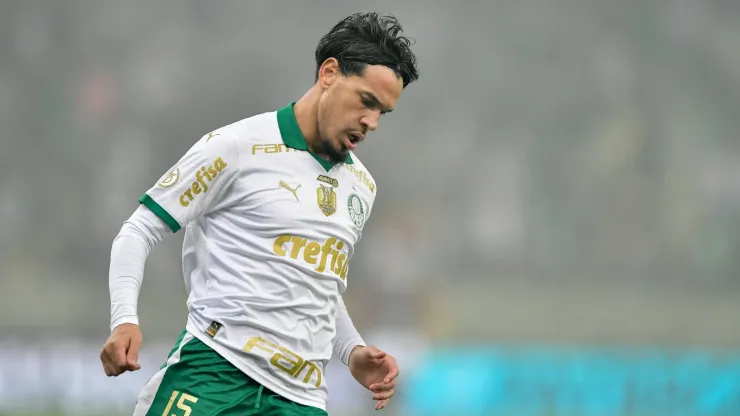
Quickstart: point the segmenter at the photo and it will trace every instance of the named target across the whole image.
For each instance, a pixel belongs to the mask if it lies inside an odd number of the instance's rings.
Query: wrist
[[[359,342],[357,342],[350,350],[349,354],[347,356],[346,365],[349,365],[351,361],[353,353],[354,353],[361,350],[367,346],[363,343]]]
[[[134,315],[128,315],[130,316],[125,316],[119,317],[115,319],[111,322],[110,327],[111,332],[117,327],[123,324],[133,324],[138,326],[139,325],[139,321],[138,316]]]

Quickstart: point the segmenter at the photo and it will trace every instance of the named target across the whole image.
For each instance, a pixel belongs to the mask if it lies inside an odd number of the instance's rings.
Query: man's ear
[[[328,87],[333,84],[340,75],[339,63],[337,59],[332,57],[333,58],[327,58],[322,64],[319,70],[317,83],[324,89],[330,88]]]

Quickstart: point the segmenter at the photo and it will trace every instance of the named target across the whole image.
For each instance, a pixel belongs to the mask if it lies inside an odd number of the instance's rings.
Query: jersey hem
[[[250,366],[233,353],[222,348],[214,340],[202,333],[189,318],[185,329],[193,336],[211,348],[229,362],[248,376],[268,389],[296,403],[307,406],[318,408],[324,411],[328,411],[325,403],[312,401],[303,397],[297,396],[281,385],[273,382],[262,374],[260,370]]]
[[[171,229],[175,233],[181,229],[180,224],[159,204],[146,193],[139,198],[139,202],[146,207],[166,223]]]

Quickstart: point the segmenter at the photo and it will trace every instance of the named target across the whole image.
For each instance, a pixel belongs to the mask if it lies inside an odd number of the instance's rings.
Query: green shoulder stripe
[[[145,206],[161,219],[172,229],[173,233],[177,233],[181,228],[180,224],[160,205],[155,201],[148,195],[144,194],[138,201]]]

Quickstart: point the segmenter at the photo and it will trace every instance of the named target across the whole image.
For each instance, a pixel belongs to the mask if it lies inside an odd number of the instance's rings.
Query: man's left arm
[[[336,336],[334,344],[334,352],[345,365],[349,365],[349,358],[354,348],[358,346],[362,347],[366,346],[366,344],[356,329],[349,315],[342,297],[340,294],[337,307],[336,318]]]
[[[337,330],[334,345],[334,351],[348,367],[351,374],[362,386],[373,392],[373,400],[377,401],[374,409],[379,410],[385,407],[388,401],[392,396],[399,373],[395,358],[373,346],[367,346],[353,325],[341,296],[339,298],[336,320]]]
[[[368,346],[355,328],[344,303],[342,295],[339,295],[336,316],[336,335],[334,341],[334,352],[348,368],[353,377],[364,387],[373,392],[373,400],[377,401],[374,409],[379,410],[385,407],[388,401],[393,395],[399,371],[395,358],[374,346]],[[373,185],[370,194],[366,195],[364,225],[366,225],[371,213],[376,194],[376,190],[372,177],[368,178]]]

